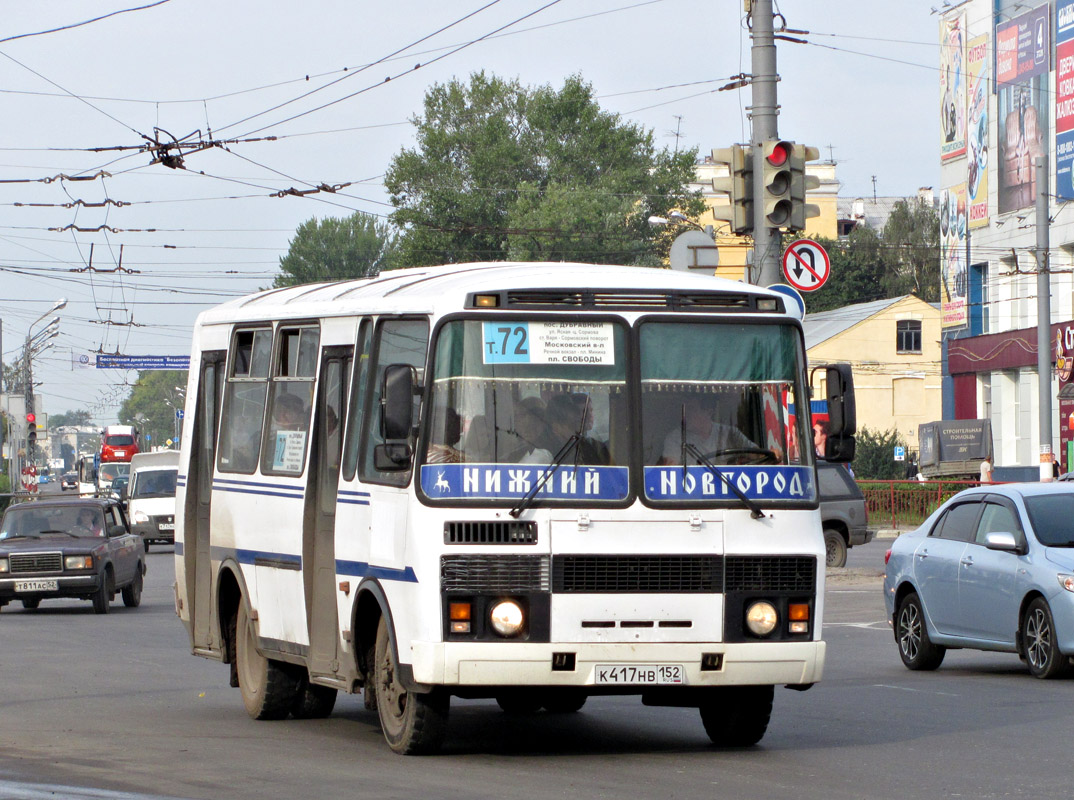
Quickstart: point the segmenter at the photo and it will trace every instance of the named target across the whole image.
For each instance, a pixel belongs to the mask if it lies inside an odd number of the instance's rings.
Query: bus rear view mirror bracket
[[[412,454],[409,444],[397,442],[377,445],[374,449],[374,468],[381,472],[396,472],[409,470]]]

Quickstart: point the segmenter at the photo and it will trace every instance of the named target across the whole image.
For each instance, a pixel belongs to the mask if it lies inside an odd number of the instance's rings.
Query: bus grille
[[[804,593],[816,591],[816,560],[811,557],[747,556],[727,556],[726,561],[726,591],[800,592]]]
[[[722,591],[723,560],[720,556],[690,555],[675,556],[657,555],[604,556],[596,555],[568,555],[556,557],[553,562],[553,591],[565,593],[711,593]]]
[[[537,544],[537,526],[535,522],[517,521],[451,521],[444,524],[444,544]]]
[[[548,592],[550,587],[549,556],[511,555],[450,555],[441,557],[441,590],[447,592],[485,593],[490,592]]]
[[[62,570],[62,554],[58,552],[51,552],[47,553],[33,553],[13,554],[9,555],[9,573],[14,574],[21,574],[43,572],[53,572]]]

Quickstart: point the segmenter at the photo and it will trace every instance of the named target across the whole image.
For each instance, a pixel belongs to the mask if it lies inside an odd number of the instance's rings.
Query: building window
[[[921,343],[921,321],[917,320],[899,320],[897,323],[897,353],[921,353],[922,348]]]

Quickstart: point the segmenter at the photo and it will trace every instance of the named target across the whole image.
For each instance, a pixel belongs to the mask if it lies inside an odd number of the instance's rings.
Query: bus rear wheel
[[[748,747],[757,744],[765,735],[771,715],[774,687],[770,686],[739,686],[714,689],[711,696],[700,707],[700,714],[706,731],[714,745],[722,747]]]
[[[402,684],[390,639],[386,620],[382,617],[378,625],[374,659],[376,704],[384,737],[394,752],[406,755],[429,754],[438,750],[445,736],[450,699],[444,692],[419,693],[407,690]]]
[[[298,682],[288,665],[265,657],[257,649],[257,638],[256,629],[245,604],[241,603],[239,608],[236,627],[236,663],[239,686],[246,712],[253,718],[260,720],[275,720],[285,718],[290,712],[298,691]]]

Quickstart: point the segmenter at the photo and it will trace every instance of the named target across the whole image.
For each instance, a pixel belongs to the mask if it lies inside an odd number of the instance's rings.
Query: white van
[[[174,542],[175,493],[179,459],[179,451],[159,451],[137,454],[132,458],[127,510],[133,532],[141,535],[147,552],[151,542],[170,544]]]

